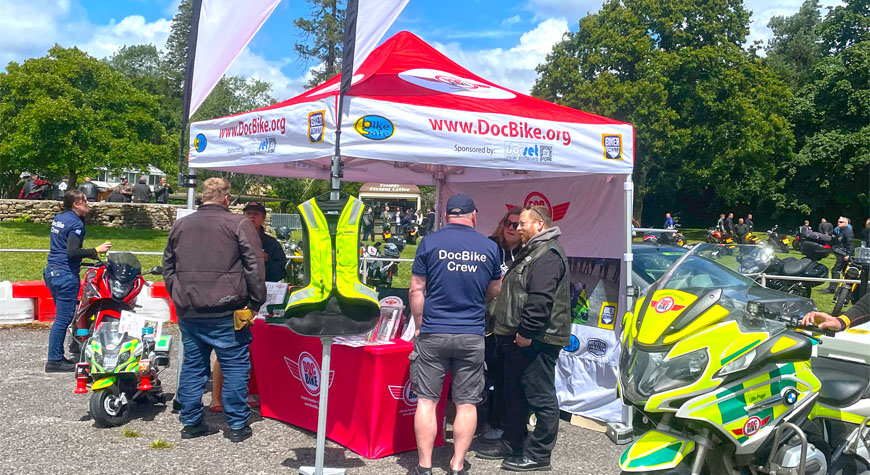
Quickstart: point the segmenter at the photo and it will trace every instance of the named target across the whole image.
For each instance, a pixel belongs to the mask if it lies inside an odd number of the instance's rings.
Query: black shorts
[[[483,335],[461,334],[421,334],[414,340],[414,350],[409,357],[411,361],[410,369],[413,388],[418,397],[437,402],[440,398],[445,376],[449,370],[451,376],[452,401],[458,404],[478,404],[481,400],[485,383],[483,366],[485,350]]]

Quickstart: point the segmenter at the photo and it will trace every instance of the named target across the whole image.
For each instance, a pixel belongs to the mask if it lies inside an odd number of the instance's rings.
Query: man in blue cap
[[[454,455],[450,463],[451,474],[464,474],[464,459],[476,429],[477,419],[476,405],[481,401],[484,385],[483,364],[484,360],[485,301],[487,296],[494,297],[500,293],[502,272],[496,243],[474,230],[477,217],[477,210],[472,198],[458,193],[449,199],[446,206],[447,224],[443,229],[425,236],[418,247],[413,265],[409,299],[411,311],[418,329],[411,357],[411,379],[418,401],[415,417],[415,429],[419,459],[415,474],[432,474],[431,454],[437,432],[436,407],[441,394],[445,375],[449,370],[452,380],[452,400],[457,405],[454,426]]]

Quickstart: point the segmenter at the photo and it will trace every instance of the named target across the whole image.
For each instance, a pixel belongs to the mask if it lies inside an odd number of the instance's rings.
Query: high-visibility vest
[[[318,309],[333,295],[347,302],[371,309],[378,309],[378,302],[375,290],[360,282],[358,274],[359,224],[365,206],[361,201],[353,197],[349,197],[332,232],[326,218],[314,199],[304,202],[298,206],[306,230],[308,249],[304,256],[307,266],[309,281],[305,287],[292,293],[288,298],[285,316],[291,317]]]

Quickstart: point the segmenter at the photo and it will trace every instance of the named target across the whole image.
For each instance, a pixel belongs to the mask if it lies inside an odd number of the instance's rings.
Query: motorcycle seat
[[[851,406],[863,398],[870,398],[870,366],[864,364],[831,358],[818,357],[811,360],[811,369],[822,384],[818,400],[828,405],[841,408]]]
[[[805,258],[799,259],[787,259],[783,261],[783,271],[785,275],[794,276],[801,275],[813,262],[812,260]]]

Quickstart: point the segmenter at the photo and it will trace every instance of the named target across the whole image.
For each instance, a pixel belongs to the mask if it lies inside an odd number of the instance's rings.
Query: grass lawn
[[[112,242],[114,251],[152,251],[163,252],[169,232],[153,230],[88,226],[85,246],[93,247],[105,241]],[[29,223],[1,223],[0,228],[0,248],[19,249],[49,249],[49,225]],[[0,256],[0,280],[18,281],[27,280],[41,280],[46,257],[46,253],[18,253],[2,252]],[[398,273],[393,280],[394,287],[405,288],[409,286],[411,271],[411,262],[399,263]],[[833,306],[831,295],[819,292],[826,286],[822,285],[814,288],[812,295],[820,310],[830,312]],[[706,229],[684,229],[682,231],[690,243],[703,242],[706,236]],[[162,256],[138,256],[144,271],[161,264]],[[406,245],[400,257],[413,259],[417,245]],[[832,255],[820,261],[829,268],[836,262]],[[780,258],[790,256],[800,257],[795,250],[788,254],[777,254]],[[162,280],[161,276],[148,276],[148,280]],[[294,239],[301,239],[301,233],[297,231],[293,234]],[[765,234],[758,235],[763,240],[767,238]],[[640,242],[642,237],[638,236],[634,242]]]
[[[94,247],[106,241],[112,242],[112,251],[151,251],[162,252],[166,244],[168,232],[154,230],[87,226],[84,247]],[[0,249],[48,249],[50,225],[29,223],[1,223],[0,228]],[[46,263],[47,253],[22,253],[2,252],[0,256],[0,280],[18,281],[29,280],[42,280],[42,272]],[[136,256],[142,265],[143,273],[160,264],[163,256]],[[161,276],[148,275],[147,280],[162,280]]]

